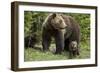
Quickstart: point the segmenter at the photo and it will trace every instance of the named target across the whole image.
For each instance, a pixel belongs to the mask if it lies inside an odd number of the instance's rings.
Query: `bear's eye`
[[[60,20],[59,23],[62,23],[62,20]]]

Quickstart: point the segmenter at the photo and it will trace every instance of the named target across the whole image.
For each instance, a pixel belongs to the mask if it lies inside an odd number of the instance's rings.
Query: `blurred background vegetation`
[[[41,28],[42,30],[42,26],[43,22],[48,15],[50,13],[46,12],[37,12],[29,11],[25,11],[24,14],[24,37],[31,36],[32,34],[36,35],[37,43],[37,44],[41,44],[41,40],[43,40],[41,38],[42,32]],[[79,23],[81,32],[81,45],[80,45],[82,49],[85,48],[86,48],[85,51],[87,52],[86,57],[83,58],[86,58],[90,56],[90,43],[89,45],[90,41],[90,14],[86,14],[76,13],[63,13],[63,14],[71,16]],[[26,49],[25,52],[25,61],[30,61],[30,57],[28,56],[30,56],[29,51],[31,50]],[[32,60],[40,60],[38,59],[33,58],[35,57],[31,57]],[[45,59],[44,59],[42,60],[47,60]],[[83,53],[85,53],[84,51]],[[55,60],[55,57],[54,58]]]
[[[25,15],[24,19],[25,18],[24,24],[25,22],[25,27],[24,31],[25,33],[25,37],[30,35],[34,33],[34,34],[38,35],[38,39],[40,42],[41,38],[41,29],[43,22],[49,13],[41,12],[37,12],[25,11],[24,14],[25,12],[24,16]],[[86,14],[72,13],[63,13],[63,14],[71,16],[74,18],[75,18],[76,21],[80,24],[81,30],[81,41],[85,42],[86,40],[90,38],[90,14]]]

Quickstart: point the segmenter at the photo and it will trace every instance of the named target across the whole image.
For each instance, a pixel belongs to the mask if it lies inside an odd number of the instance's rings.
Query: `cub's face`
[[[56,29],[63,29],[68,25],[66,25],[64,20],[60,14],[52,14],[53,18],[51,20],[51,25]]]
[[[79,51],[77,42],[76,41],[72,41],[70,44],[70,48],[69,48],[73,55],[74,56],[79,55]]]
[[[73,51],[77,50],[77,42],[73,41],[72,40],[71,45]]]

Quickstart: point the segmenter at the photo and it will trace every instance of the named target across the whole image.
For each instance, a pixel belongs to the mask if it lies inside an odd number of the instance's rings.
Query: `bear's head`
[[[66,25],[64,20],[61,15],[62,14],[53,13],[52,12],[50,21],[51,27],[52,25],[54,29],[63,29],[68,25]]]

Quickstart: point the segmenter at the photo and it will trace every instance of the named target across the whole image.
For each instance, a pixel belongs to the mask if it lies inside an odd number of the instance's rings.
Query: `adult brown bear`
[[[75,21],[76,20],[72,18],[74,17],[63,15],[65,14],[52,13],[48,15],[43,24],[42,29],[43,27],[42,34],[42,41],[43,51],[44,51],[48,50],[50,45],[51,39],[51,37],[54,37],[56,45],[56,50],[55,54],[61,54],[64,49],[67,49],[68,51],[69,47],[69,43],[72,41],[76,41],[78,46],[79,46],[80,38],[80,29],[79,24]]]

